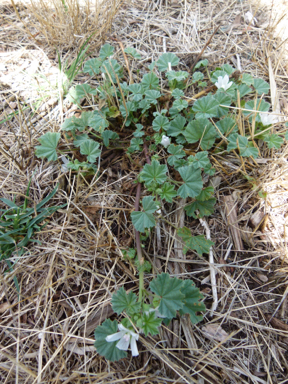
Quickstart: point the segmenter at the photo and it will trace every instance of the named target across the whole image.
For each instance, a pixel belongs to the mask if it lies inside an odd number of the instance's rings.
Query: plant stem
[[[140,237],[140,233],[135,228],[135,236],[137,253],[137,257],[140,264],[141,266],[144,262],[144,260],[142,255],[142,251]],[[141,302],[142,300],[142,292],[144,288],[144,272],[142,271],[140,272],[139,273],[139,297],[138,301]],[[141,183],[138,183],[137,186],[135,203],[134,205],[135,211],[139,211],[139,206],[141,191]]]

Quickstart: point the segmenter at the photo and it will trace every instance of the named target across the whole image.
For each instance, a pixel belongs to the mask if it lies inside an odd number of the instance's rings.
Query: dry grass
[[[120,7],[124,0],[91,0],[87,1],[65,0],[32,0],[26,4],[30,17],[25,12],[25,17],[22,17],[18,11],[13,0],[12,1],[13,6],[19,19],[22,23],[31,40],[32,40],[38,45],[44,45],[47,43],[51,46],[65,51],[79,48],[92,35],[90,42],[95,49],[101,45],[106,38],[106,34],[111,28],[112,22]]]
[[[60,180],[61,189],[50,205],[68,203],[67,208],[53,215],[44,230],[37,236],[42,244],[30,244],[25,254],[17,263],[12,273],[5,273],[6,265],[1,264],[0,323],[0,377],[2,383],[94,383],[226,383],[285,384],[288,375],[287,354],[288,336],[287,269],[287,144],[278,151],[261,149],[262,156],[255,162],[246,159],[244,166],[234,155],[214,155],[216,194],[219,203],[208,224],[215,245],[213,249],[218,305],[212,316],[209,309],[202,323],[192,327],[186,318],[177,319],[156,338],[140,339],[140,358],[126,359],[116,363],[108,363],[95,352],[93,334],[95,327],[111,314],[110,295],[121,286],[137,290],[138,279],[133,268],[121,258],[121,248],[134,245],[133,230],[129,216],[135,197],[133,186],[139,170],[130,167],[121,153],[104,152],[102,169],[94,178],[88,181],[80,175],[69,174],[61,175],[60,164],[41,161],[33,155],[37,140],[42,133],[59,130],[61,118],[75,114],[68,103],[60,110],[58,104],[47,103],[36,111],[29,104],[29,83],[21,71],[27,71],[35,60],[46,60],[55,66],[55,51],[47,43],[66,49],[73,46],[74,34],[88,37],[92,30],[84,8],[80,18],[76,1],[65,2],[77,17],[72,24],[62,8],[57,15],[57,24],[41,29],[53,9],[41,0],[36,9],[33,1],[35,13],[29,15],[26,8],[16,7],[31,34],[41,32],[33,41],[11,7],[3,6],[2,20],[5,33],[1,36],[4,43],[0,63],[6,72],[1,77],[2,119],[11,114],[11,118],[1,124],[0,188],[2,197],[10,198],[25,193],[28,181],[33,174],[30,196],[38,203]],[[165,51],[174,51],[181,59],[181,67],[188,69],[215,29],[221,27],[203,54],[203,58],[208,58],[211,68],[224,63],[236,66],[240,64],[243,71],[275,83],[272,96],[279,101],[278,112],[286,116],[287,78],[286,45],[272,33],[276,24],[260,5],[231,1],[137,1],[119,9],[112,24],[109,42],[115,45],[118,58],[125,64],[120,48],[113,39],[117,37],[125,46],[133,46],[143,55],[143,60],[129,68],[134,78],[145,71],[146,65]],[[212,299],[209,262],[207,257],[199,258],[191,253],[185,257],[177,245],[175,234],[163,222],[145,247],[145,254],[153,263],[153,273],[166,270],[172,275],[192,278],[204,294],[207,308],[211,309]],[[238,226],[242,234],[243,250],[235,248],[224,202],[224,196],[232,196]],[[181,203],[170,208],[169,219],[176,224],[183,219]],[[197,220],[185,222],[196,235],[206,232]],[[249,9],[257,18],[258,26],[244,24],[244,15]],[[17,80],[9,77],[9,71],[16,71],[17,63],[21,65]],[[16,274],[20,287],[20,302],[13,280]],[[101,26],[107,31],[110,27],[112,13]],[[268,192],[267,200],[260,197],[258,191]],[[274,129],[284,129],[281,121]],[[55,1],[54,7],[63,4]]]

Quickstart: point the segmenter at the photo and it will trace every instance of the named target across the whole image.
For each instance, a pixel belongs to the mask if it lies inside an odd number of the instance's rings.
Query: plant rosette
[[[141,155],[147,162],[139,172],[137,181],[141,194],[141,186],[145,188],[144,198],[138,197],[141,202],[131,214],[131,220],[135,229],[137,250],[123,251],[123,257],[137,268],[139,275],[139,288],[138,295],[121,287],[112,297],[112,307],[116,314],[126,317],[119,323],[108,319],[95,330],[95,345],[98,352],[109,360],[115,361],[127,356],[129,345],[134,356],[138,352],[137,343],[141,331],[145,336],[158,334],[162,322],[168,324],[173,317],[189,314],[192,323],[196,324],[203,319],[201,313],[206,310],[200,291],[191,280],[180,280],[163,273],[151,280],[148,288],[144,286],[144,274],[151,271],[151,264],[142,257],[141,249],[146,245],[139,242],[146,239],[162,217],[163,207],[167,210],[179,199],[187,199],[185,210],[186,215],[195,219],[202,219],[213,214],[216,201],[213,187],[207,184],[207,179],[215,173],[209,158],[210,151],[225,153],[236,152],[243,160],[260,156],[258,141],[263,140],[268,149],[279,149],[288,138],[287,129],[272,132],[273,125],[278,121],[270,111],[272,105],[265,99],[269,91],[269,84],[263,80],[244,73],[239,75],[231,65],[225,64],[209,73],[207,59],[197,63],[192,74],[177,69],[180,61],[174,53],[165,53],[149,65],[149,70],[138,83],[128,84],[124,80],[124,70],[114,57],[114,48],[106,43],[100,50],[99,57],[88,60],[84,65],[83,71],[99,81],[100,85],[96,88],[87,84],[79,84],[69,90],[69,100],[81,107],[83,100],[87,99],[90,105],[99,105],[99,109],[85,108],[80,117],[71,117],[65,120],[61,128],[69,144],[64,152],[58,149],[62,134],[49,132],[39,138],[40,146],[36,147],[36,155],[49,161],[56,161],[65,156],[65,171],[89,174],[97,172],[101,166],[101,154],[104,147],[114,150],[122,149],[135,165]],[[175,228],[183,243],[183,253],[195,252],[202,258],[214,244],[203,235],[192,236],[190,228]],[[124,49],[131,61],[142,58],[134,47]],[[184,96],[195,92],[200,89],[203,96],[194,100]],[[169,89],[164,90],[159,87],[166,82]],[[124,128],[130,139],[124,138],[122,132]],[[237,126],[241,112],[241,127]],[[76,160],[81,156],[84,161]],[[167,224],[174,226],[165,219]]]

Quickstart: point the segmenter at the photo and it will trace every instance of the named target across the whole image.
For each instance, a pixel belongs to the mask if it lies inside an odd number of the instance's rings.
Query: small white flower
[[[275,115],[271,115],[262,113],[260,113],[260,118],[263,125],[263,126],[267,126],[272,125],[272,124],[277,122],[278,120],[276,116]]]
[[[69,170],[67,166],[67,165],[69,162],[69,160],[63,155],[62,157],[61,155],[61,159],[63,163],[63,165],[61,167],[61,171],[64,173],[68,172]]]
[[[156,210],[156,213],[160,215],[161,213],[161,209],[157,209],[159,210]]]
[[[245,13],[244,18],[244,19],[247,24],[251,24],[250,23],[254,26],[258,21],[257,20],[250,11],[249,11]]]
[[[219,75],[218,80],[215,84],[219,90],[219,88],[223,88],[225,90],[229,89],[233,83],[234,82],[229,82],[229,76],[226,74],[224,77],[220,76]]]
[[[108,335],[105,340],[108,342],[112,342],[118,340],[120,341],[116,344],[117,348],[121,350],[127,350],[130,344],[132,355],[133,356],[137,356],[139,355],[137,346],[136,342],[139,338],[138,334],[126,328],[121,324],[118,324],[118,328],[120,332],[115,333],[111,335]]]
[[[170,138],[164,135],[162,136],[162,140],[160,144],[164,146],[166,148],[170,145],[171,141],[170,143]]]

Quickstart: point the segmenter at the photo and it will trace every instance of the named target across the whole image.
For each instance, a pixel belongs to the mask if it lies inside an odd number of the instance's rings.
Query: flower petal
[[[118,332],[107,336],[105,339],[107,342],[111,342],[121,339],[122,336],[123,338],[123,332]]]
[[[125,327],[120,323],[119,325],[118,323],[118,327],[119,331],[124,331],[122,332],[128,333],[131,331]]]
[[[129,334],[125,334],[116,345],[117,348],[121,350],[127,350],[129,346],[130,342],[130,336]]]
[[[136,338],[132,337],[131,340],[131,348],[132,356],[138,356],[139,354],[136,341]],[[137,336],[139,337],[138,334]]]

